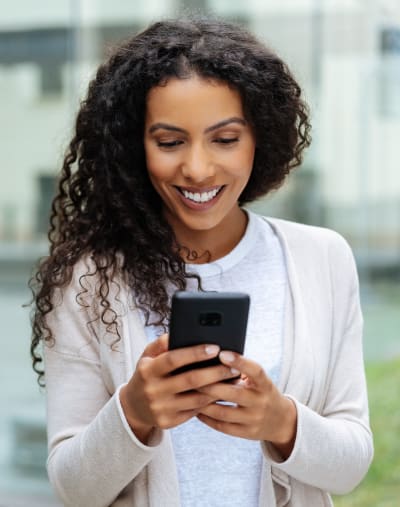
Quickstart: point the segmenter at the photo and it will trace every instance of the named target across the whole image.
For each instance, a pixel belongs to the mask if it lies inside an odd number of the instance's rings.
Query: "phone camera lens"
[[[220,326],[222,321],[222,315],[219,313],[213,312],[208,313],[200,314],[199,319],[199,324],[202,326]]]

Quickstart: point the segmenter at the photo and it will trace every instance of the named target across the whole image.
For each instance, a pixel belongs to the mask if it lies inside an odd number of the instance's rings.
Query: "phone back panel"
[[[219,345],[223,349],[243,353],[247,326],[250,299],[247,294],[236,292],[193,292],[177,291],[172,298],[172,305],[170,327],[170,349],[179,348],[204,343]]]

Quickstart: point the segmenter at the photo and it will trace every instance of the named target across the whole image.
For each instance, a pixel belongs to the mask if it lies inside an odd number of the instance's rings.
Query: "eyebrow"
[[[232,117],[221,121],[205,129],[203,133],[207,133],[216,130],[225,126],[232,123],[236,123],[245,126],[248,124],[243,118],[237,117]],[[188,134],[186,130],[166,123],[156,123],[149,128],[149,133],[152,133],[159,129],[162,129],[177,132]]]

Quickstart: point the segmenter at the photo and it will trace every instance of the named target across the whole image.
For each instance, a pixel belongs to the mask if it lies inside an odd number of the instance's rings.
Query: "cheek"
[[[175,165],[171,157],[167,157],[163,154],[148,151],[146,154],[146,159],[147,169],[151,180],[155,183],[170,180],[168,179],[172,178],[175,172]]]
[[[233,160],[235,160],[235,166],[240,166],[247,169],[251,170],[254,161],[255,151],[255,144],[253,140],[248,137],[243,143],[240,147],[233,155]]]
[[[253,140],[249,143],[249,144],[246,150],[246,155],[247,159],[251,168],[253,165],[255,153],[255,144]]]
[[[244,189],[250,179],[253,168],[254,158],[254,151],[249,150],[248,152],[244,154],[240,159],[240,164],[237,164],[238,171],[237,172],[237,177],[240,182],[242,189]]]
[[[236,174],[237,177],[244,179],[248,179],[252,171],[254,161],[254,157],[255,151],[249,148],[248,150],[244,150],[237,154],[233,160],[232,158],[232,164],[231,166]]]

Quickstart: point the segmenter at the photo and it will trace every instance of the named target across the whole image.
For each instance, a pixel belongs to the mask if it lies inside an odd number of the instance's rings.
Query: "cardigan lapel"
[[[179,505],[179,486],[174,454],[170,435],[169,431],[162,431],[162,438],[157,451],[157,455],[147,464],[146,477],[148,504],[151,507],[157,507],[160,503],[165,501],[165,505]],[[126,382],[131,377],[134,371],[138,360],[142,354],[144,349],[147,345],[147,340],[143,324],[141,320],[139,312],[135,307],[132,297],[128,305],[129,310],[123,321],[125,325],[124,333],[126,373]]]
[[[278,387],[282,393],[290,394],[303,404],[307,404],[310,400],[314,379],[314,358],[309,337],[309,325],[307,319],[307,315],[297,273],[301,266],[301,251],[297,251],[289,243],[279,220],[265,218],[278,236],[285,256],[288,282],[286,297],[282,362],[281,371]],[[264,461],[262,479],[260,491],[260,507],[266,501],[267,506],[273,497],[278,507],[283,507],[289,504],[291,496],[291,488],[289,476],[280,469],[270,465]],[[313,290],[310,286],[307,290]],[[270,469],[270,476],[267,469]]]
[[[302,269],[301,262],[301,252],[295,250],[289,243],[281,227],[281,220],[267,219],[273,228],[281,243],[285,256],[288,280],[288,287],[285,312],[283,360],[280,380],[278,386],[283,393],[290,394],[303,404],[308,404],[311,395],[314,379],[314,358],[309,337],[309,329],[308,316],[313,309],[306,309],[304,303],[297,273]],[[305,289],[312,291],[312,286]]]

